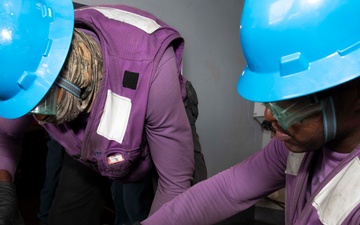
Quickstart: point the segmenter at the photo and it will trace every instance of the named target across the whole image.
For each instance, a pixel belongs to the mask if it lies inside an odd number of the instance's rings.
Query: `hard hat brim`
[[[237,83],[237,91],[245,99],[255,102],[274,102],[304,96],[325,90],[347,82],[360,76],[360,43],[358,43],[352,47],[356,50],[348,52],[336,52],[320,60],[309,63],[308,69],[295,73],[289,74],[283,71],[279,61],[279,72],[267,73],[260,73],[252,71],[248,66],[245,67]]]
[[[49,39],[51,42],[51,46],[46,54],[42,57],[34,74],[36,77],[32,84],[28,87],[18,92],[16,96],[4,101],[0,101],[0,116],[5,118],[12,119],[20,117],[26,114],[36,106],[46,94],[56,79],[66,59],[71,43],[74,26],[74,9],[72,1],[66,0],[58,1],[60,0],[46,0],[45,3],[48,8],[52,9],[52,21],[50,22]]]

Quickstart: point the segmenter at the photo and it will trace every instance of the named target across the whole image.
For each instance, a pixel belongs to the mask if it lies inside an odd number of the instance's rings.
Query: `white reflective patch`
[[[153,33],[155,31],[161,27],[157,22],[151,19],[137,14],[122,10],[114,8],[95,6],[93,7],[89,7],[78,9],[76,9],[80,11],[88,9],[93,9],[98,11],[110,19],[112,19],[126,23],[134,26],[144,31],[149,34]]]
[[[296,176],[298,173],[298,169],[299,171],[300,166],[305,155],[305,153],[297,153],[289,152],[288,158],[287,161],[287,165],[285,173],[288,174]]]
[[[346,218],[350,213],[360,202],[360,160],[356,157],[331,180],[321,191],[314,199],[312,204],[317,210],[320,220],[323,224],[330,225],[340,225]]]
[[[108,90],[104,110],[97,131],[98,134],[110,140],[114,140],[120,143],[122,143],[128,123],[129,118],[132,105],[131,99],[120,96],[114,93],[110,90]]]

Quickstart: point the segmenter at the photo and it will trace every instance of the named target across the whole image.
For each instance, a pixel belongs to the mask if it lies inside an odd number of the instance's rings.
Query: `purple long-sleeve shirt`
[[[151,212],[155,211],[163,204],[189,188],[194,168],[194,162],[192,134],[182,100],[178,74],[178,69],[175,55],[171,46],[165,52],[160,62],[154,77],[152,79],[147,108],[145,130],[151,156],[159,176],[158,186],[152,207]],[[0,117],[0,170],[6,170],[14,177],[16,167],[20,157],[21,147],[21,139],[27,129],[33,121],[33,116],[25,116],[15,120],[8,120]],[[74,147],[60,139],[57,140],[68,150]],[[77,132],[79,140],[83,138],[83,132]],[[78,126],[74,123],[73,126]]]
[[[249,207],[264,196],[284,186],[284,180],[286,164],[286,160],[288,152],[282,148],[278,148],[279,151],[260,151],[253,156],[234,166],[204,181],[197,184],[167,204],[146,220],[140,223],[146,225],[163,225],[167,224],[176,225],[192,225],[213,224],[231,216]]]

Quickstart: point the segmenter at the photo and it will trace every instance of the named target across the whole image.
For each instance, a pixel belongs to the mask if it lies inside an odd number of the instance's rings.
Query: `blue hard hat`
[[[240,29],[240,40],[247,63],[238,81],[237,89],[240,95],[246,99],[257,102],[268,102],[284,100],[314,93],[330,88],[356,78],[360,76],[360,12],[360,0],[245,0]]]
[[[52,85],[59,73],[65,61],[71,43],[74,25],[74,12],[72,0],[0,0],[0,61],[2,66],[0,73],[0,116],[6,118],[17,118],[26,114],[36,106],[46,94]]]

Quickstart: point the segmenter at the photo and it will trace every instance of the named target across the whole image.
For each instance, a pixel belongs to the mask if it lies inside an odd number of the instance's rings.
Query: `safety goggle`
[[[46,95],[34,109],[29,112],[32,114],[52,115],[56,115],[57,111],[57,101],[59,93],[59,88],[62,88],[68,91],[78,98],[81,99],[85,98],[87,93],[81,93],[81,89],[64,78],[58,77]],[[84,96],[81,95],[83,94]]]
[[[315,94],[306,96],[290,100],[281,101],[277,102],[264,103],[265,107],[267,107],[271,112],[276,119],[280,126],[285,130],[286,130],[294,124],[301,121],[310,116],[321,111],[323,107],[319,99]]]
[[[39,103],[35,108],[30,111],[31,114],[53,115],[56,115],[57,109],[57,101],[59,90],[58,92],[58,87],[57,85],[53,85],[45,96]]]

